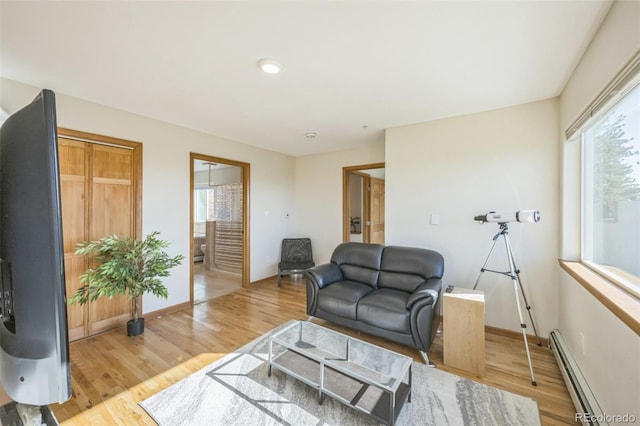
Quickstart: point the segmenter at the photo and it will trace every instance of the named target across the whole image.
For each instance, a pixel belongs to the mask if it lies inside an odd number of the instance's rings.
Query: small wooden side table
[[[485,308],[484,293],[480,291],[458,287],[454,287],[450,292],[444,292],[443,301],[443,356],[445,365],[474,373],[481,377],[485,375]]]

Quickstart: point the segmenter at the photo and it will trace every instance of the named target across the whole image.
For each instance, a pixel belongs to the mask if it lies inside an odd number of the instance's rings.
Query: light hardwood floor
[[[242,276],[243,275],[215,269],[213,270],[207,270],[202,262],[198,262],[193,264],[194,284],[194,303],[200,303],[236,291],[242,288]]]
[[[155,424],[138,403],[288,320],[295,319],[306,319],[306,288],[303,280],[284,277],[281,288],[277,288],[275,278],[253,284],[251,288],[238,291],[172,314],[157,318],[145,318],[145,332],[141,336],[127,337],[123,328],[70,344],[73,396],[71,400],[61,405],[50,405],[60,423],[102,425]],[[527,361],[522,340],[509,335],[489,331],[486,336],[486,377],[478,378],[442,365],[442,341],[440,335],[436,339],[428,355],[438,368],[538,400],[543,425],[559,425],[574,424],[574,409],[553,356],[546,347],[530,346],[538,387],[531,386]],[[315,322],[413,357],[418,362],[422,362],[419,353],[415,350],[366,335],[361,335],[316,319]]]

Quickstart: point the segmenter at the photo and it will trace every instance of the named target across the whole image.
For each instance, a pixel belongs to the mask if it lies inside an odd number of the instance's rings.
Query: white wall
[[[441,252],[446,258],[444,284],[472,288],[499,229],[497,223],[478,224],[473,217],[493,211],[540,210],[542,218],[538,224],[510,224],[510,237],[516,260],[540,334],[544,337],[557,323],[557,301],[559,224],[559,174],[558,99],[552,99],[498,110],[388,129],[386,136],[386,243],[431,248]],[[520,331],[512,281],[502,275],[484,272],[478,288],[485,292],[487,325]],[[491,257],[490,269],[508,270],[504,243],[501,238]],[[431,214],[439,215],[440,225],[430,225]]]
[[[285,220],[283,211],[293,211],[295,163],[291,157],[132,114],[56,93],[58,126],[67,128],[136,141],[143,143],[143,182],[142,231],[144,236],[155,230],[160,231],[162,238],[170,241],[169,254],[174,255],[180,253],[188,258],[191,239],[189,232],[189,153],[193,152],[251,163],[250,212],[251,240],[251,282],[276,274],[274,263],[265,263],[264,258],[278,259],[280,240],[290,234],[293,227],[291,221]],[[165,281],[169,291],[169,300],[162,300],[150,295],[144,295],[144,312],[149,312],[189,301],[189,262],[185,261],[181,266],[176,267]],[[28,103],[36,96],[40,89],[10,80],[0,79],[0,107],[11,114]],[[266,216],[267,210],[275,213]]]
[[[296,208],[295,213],[295,236],[307,236],[311,238],[314,257],[316,264],[327,262],[336,246],[342,242],[342,215],[343,167],[371,164],[384,162],[384,142],[367,147],[300,157],[296,158],[295,189]]]
[[[640,419],[640,337],[618,319],[571,277],[562,271],[559,290],[559,328],[604,412],[611,415],[630,413]],[[578,116],[640,48],[640,1],[616,1],[585,54],[567,84],[560,98],[561,132]],[[574,140],[563,142],[562,209],[562,245],[561,258],[578,261],[580,253],[580,150],[579,137]],[[585,343],[582,351],[581,334]]]

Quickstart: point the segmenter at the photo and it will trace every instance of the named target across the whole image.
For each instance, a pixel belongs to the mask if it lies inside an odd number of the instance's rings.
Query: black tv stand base
[[[53,413],[48,406],[33,406],[11,402],[0,407],[0,424],[4,426],[21,426],[38,424],[36,425],[58,426],[59,424]]]

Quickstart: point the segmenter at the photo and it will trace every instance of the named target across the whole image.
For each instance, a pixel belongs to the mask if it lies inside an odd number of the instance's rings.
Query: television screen
[[[71,395],[62,232],[55,99],[54,92],[44,89],[31,103],[7,118],[0,129],[0,309],[2,320],[0,327],[0,380],[8,396],[18,403],[33,405],[45,405],[56,402],[61,403],[69,399]]]

